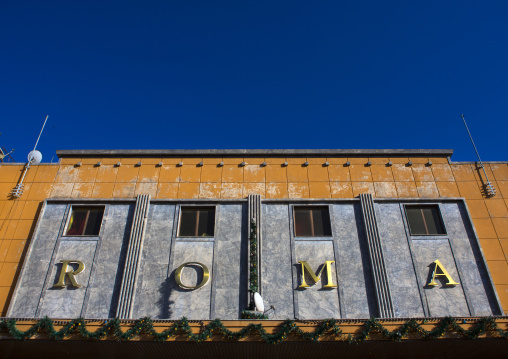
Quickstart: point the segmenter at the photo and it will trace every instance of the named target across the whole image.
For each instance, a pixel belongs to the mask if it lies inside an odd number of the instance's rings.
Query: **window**
[[[438,205],[429,205],[427,206],[405,206],[406,214],[410,229],[411,235],[445,235],[446,233],[441,217]]]
[[[73,236],[98,236],[99,234],[103,216],[104,212],[104,207],[73,207],[70,220],[67,229],[66,235]]]
[[[179,233],[179,237],[214,237],[215,207],[182,207],[181,211]]]
[[[323,207],[314,206],[310,207],[294,207],[294,217],[295,237],[312,237],[331,236],[331,227],[328,207]]]

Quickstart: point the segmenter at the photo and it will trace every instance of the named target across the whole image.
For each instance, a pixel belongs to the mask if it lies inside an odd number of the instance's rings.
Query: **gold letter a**
[[[446,277],[448,281],[446,285],[454,286],[460,284],[456,282],[455,282],[447,271],[443,266],[440,261],[436,259],[433,263],[435,264],[435,266],[432,275],[432,279],[430,283],[428,283],[428,286],[437,286],[437,284],[435,281],[435,277],[442,276]],[[441,272],[442,273],[437,273],[438,268]]]

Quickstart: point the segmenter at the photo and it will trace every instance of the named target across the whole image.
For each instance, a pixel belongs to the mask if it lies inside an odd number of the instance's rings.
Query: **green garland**
[[[28,340],[38,333],[44,331],[54,340],[60,340],[72,334],[80,334],[84,339],[99,340],[111,336],[120,341],[126,341],[141,335],[145,335],[157,341],[163,342],[174,336],[181,334],[187,335],[188,339],[198,343],[206,340],[214,334],[220,334],[226,340],[237,341],[251,334],[257,334],[265,343],[276,344],[283,342],[290,335],[309,341],[317,342],[322,336],[329,335],[340,336],[340,340],[346,340],[350,343],[359,343],[369,339],[371,334],[378,333],[384,338],[399,341],[411,332],[416,333],[420,338],[431,339],[440,338],[447,332],[455,333],[466,339],[476,339],[487,331],[496,332],[501,338],[508,338],[508,332],[499,328],[493,317],[473,319],[474,325],[471,329],[465,330],[458,324],[456,319],[449,317],[442,318],[431,331],[427,331],[417,322],[422,320],[410,319],[393,331],[388,331],[377,319],[372,318],[364,322],[364,331],[355,337],[350,334],[346,336],[342,334],[338,321],[333,319],[323,320],[313,332],[305,332],[299,328],[294,320],[285,320],[276,333],[272,334],[267,333],[261,324],[250,324],[236,332],[229,331],[219,319],[215,319],[205,326],[200,334],[194,334],[186,318],[176,321],[167,329],[160,333],[156,332],[152,320],[148,317],[137,320],[132,327],[125,332],[121,331],[121,324],[119,319],[115,319],[105,322],[102,327],[93,332],[86,330],[86,322],[82,317],[71,321],[58,331],[54,329],[53,320],[47,317],[39,321],[26,331],[20,331],[16,326],[16,319],[4,319],[0,321],[0,331],[7,331],[15,340]],[[465,318],[462,323],[466,323]]]
[[[446,332],[454,332],[462,337],[466,339],[476,339],[481,335],[488,331],[494,331],[498,333],[501,338],[508,338],[508,331],[503,330],[497,326],[494,318],[490,317],[481,318],[475,321],[473,328],[466,330],[461,327],[453,317],[443,317],[436,325],[433,330],[427,331],[414,319],[408,320],[397,329],[391,332],[382,326],[377,319],[372,318],[364,323],[365,330],[356,338],[348,336],[349,342],[361,342],[369,338],[370,333],[380,333],[382,337],[395,341],[399,341],[411,332],[415,332],[419,337],[427,339],[436,339],[444,336]],[[467,320],[463,319],[461,324],[466,324]],[[423,320],[424,324],[428,320]]]
[[[249,283],[249,291],[253,293],[258,291],[258,277],[257,254],[257,233],[256,229],[257,227],[256,223],[253,218],[251,222],[250,237],[250,267],[249,274],[250,272]]]
[[[247,310],[243,310],[241,313],[241,319],[248,319],[265,320],[269,318],[264,314],[260,312],[255,312]]]

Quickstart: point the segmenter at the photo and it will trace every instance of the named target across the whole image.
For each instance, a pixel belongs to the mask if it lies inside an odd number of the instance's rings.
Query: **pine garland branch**
[[[251,220],[250,239],[250,254],[249,283],[249,291],[253,293],[258,292],[259,288],[258,283],[258,268],[257,263],[258,259],[257,248],[257,227],[256,223],[254,219]]]
[[[250,319],[265,320],[269,318],[264,314],[259,312],[257,313],[251,311],[245,310],[244,309],[241,313],[241,318],[244,319]]]
[[[265,343],[276,344],[283,342],[290,335],[309,341],[317,342],[325,335],[332,335],[350,343],[360,343],[369,339],[372,334],[378,333],[384,338],[396,341],[400,341],[413,332],[419,337],[425,339],[434,339],[442,337],[448,332],[454,333],[463,338],[470,339],[475,339],[488,332],[495,334],[501,338],[508,339],[508,331],[499,328],[494,318],[490,317],[475,319],[472,327],[467,330],[461,327],[455,318],[447,317],[441,319],[432,330],[425,330],[416,319],[411,319],[392,331],[387,330],[376,318],[371,318],[363,323],[364,330],[356,336],[349,334],[345,338],[337,320],[333,319],[322,320],[313,332],[304,332],[293,319],[284,321],[276,333],[272,334],[267,333],[262,324],[250,324],[236,332],[227,329],[219,319],[215,319],[205,326],[201,334],[194,334],[186,317],[176,321],[167,329],[159,333],[155,329],[152,320],[148,317],[137,320],[131,328],[124,332],[122,331],[120,320],[116,319],[105,322],[102,327],[93,332],[87,331],[85,319],[81,318],[73,319],[58,331],[54,330],[54,321],[45,316],[27,330],[22,331],[17,328],[17,321],[13,319],[5,319],[0,322],[0,331],[7,331],[12,338],[19,340],[27,340],[42,332],[46,332],[52,340],[58,341],[76,333],[89,340],[99,340],[111,336],[120,341],[127,341],[139,336],[144,335],[154,340],[163,342],[179,334],[186,335],[190,341],[199,343],[208,339],[214,334],[221,335],[225,340],[237,341],[251,334],[258,335]],[[466,324],[467,320],[463,319],[461,324]],[[425,325],[427,321],[423,320],[421,324]]]

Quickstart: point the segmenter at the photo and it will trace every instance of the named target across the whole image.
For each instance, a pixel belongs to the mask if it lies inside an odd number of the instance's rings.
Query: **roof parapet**
[[[102,149],[98,150],[57,150],[56,153],[59,158],[80,157],[178,157],[270,157],[411,157],[450,157],[453,153],[453,149],[182,149],[160,150],[125,149],[121,150],[109,150]]]

